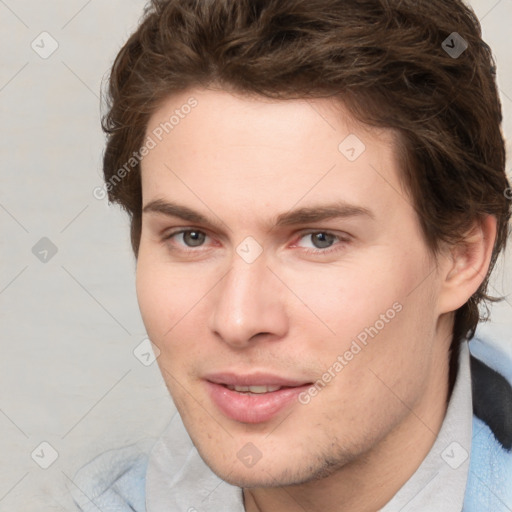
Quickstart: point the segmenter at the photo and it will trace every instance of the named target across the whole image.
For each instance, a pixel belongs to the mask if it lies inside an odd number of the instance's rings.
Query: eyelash
[[[350,242],[348,234],[344,237],[336,234],[330,231],[317,229],[301,233],[301,234],[298,240],[300,240],[307,236],[321,233],[329,236],[333,236],[337,239],[338,243],[325,249],[298,248],[305,251],[307,254],[320,255],[327,255],[341,250],[339,245],[344,245]],[[179,229],[167,234],[163,239],[164,242],[170,241],[174,237],[178,235],[193,232],[203,233],[208,238],[210,238],[206,232],[199,229],[190,228],[188,229]],[[178,248],[172,246],[171,249],[179,251],[186,254],[197,253],[202,246],[198,246],[197,249],[182,245]],[[291,247],[297,247],[296,243]]]

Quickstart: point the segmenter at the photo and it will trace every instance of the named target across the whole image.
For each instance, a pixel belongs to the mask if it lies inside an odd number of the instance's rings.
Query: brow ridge
[[[340,218],[367,217],[371,219],[375,218],[374,213],[367,208],[342,202],[337,202],[319,206],[309,206],[282,213],[276,216],[270,224],[270,230],[277,228],[318,222]],[[157,199],[150,202],[143,207],[143,213],[157,213],[178,218],[187,221],[208,226],[216,229],[220,228],[220,223],[207,217],[201,213],[183,205],[181,205],[161,199]]]

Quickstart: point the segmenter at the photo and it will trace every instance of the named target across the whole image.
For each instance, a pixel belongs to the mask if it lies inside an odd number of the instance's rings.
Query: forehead
[[[278,214],[294,206],[341,201],[371,209],[394,211],[404,194],[401,185],[395,150],[395,134],[390,130],[369,128],[356,121],[341,103],[330,99],[272,100],[267,98],[240,96],[217,90],[191,89],[169,97],[152,116],[147,126],[146,137],[153,140],[154,146],[142,160],[143,203],[159,198],[166,198],[196,206],[204,211],[205,204],[231,210],[232,214],[242,217],[246,214]]]

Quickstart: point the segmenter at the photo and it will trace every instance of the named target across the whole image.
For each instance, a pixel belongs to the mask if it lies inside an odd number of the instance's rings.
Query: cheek
[[[176,371],[175,364],[179,364],[186,360],[200,357],[201,344],[193,341],[204,339],[204,334],[198,332],[198,328],[205,328],[207,315],[207,302],[205,298],[211,285],[209,280],[199,272],[169,264],[142,248],[139,254],[136,276],[136,289],[140,312],[148,335],[151,340],[160,350],[158,361],[170,370]],[[184,369],[182,364],[180,370]]]
[[[282,271],[283,279],[292,290],[296,298],[291,297],[290,301],[297,303],[296,320],[300,319],[312,329],[317,329],[321,335],[329,335],[338,340],[349,340],[365,328],[379,321],[381,315],[395,316],[394,304],[403,300],[406,281],[412,280],[409,276],[405,277],[403,269],[397,276],[397,270],[390,265],[383,265],[384,258],[380,258],[379,266],[373,264],[373,261],[351,261],[339,266],[318,266],[314,269],[302,272],[294,271]]]
[[[150,339],[156,344],[161,337],[164,326],[167,322],[168,306],[167,301],[172,302],[169,295],[163,296],[162,291],[165,287],[165,283],[162,283],[159,277],[159,269],[154,266],[141,248],[137,262],[136,281],[136,290],[139,307],[143,321]]]
[[[415,364],[432,346],[425,340],[432,340],[435,334],[435,315],[431,280],[424,278],[429,275],[429,263],[423,264],[421,258],[397,254],[382,254],[366,259],[362,258],[343,268],[319,268],[317,272],[295,278],[294,292],[307,306],[307,310],[303,308],[301,327],[309,330],[308,343],[310,350],[316,354],[321,346],[319,358],[328,369],[335,362],[337,357],[348,351],[349,364],[352,368],[376,364],[376,370],[383,371],[388,367],[391,378],[394,371],[403,371],[410,367],[411,359]],[[288,275],[288,282],[292,282],[292,275]]]
[[[137,263],[136,282],[136,291],[142,318],[148,334],[154,343],[160,346],[164,338],[168,337],[178,324],[180,319],[186,314],[187,305],[190,301],[189,297],[192,292],[189,286],[185,286],[180,280],[179,276],[173,267],[161,261],[141,246]]]
[[[381,306],[373,309],[371,315],[367,315],[363,326],[359,321],[357,333],[348,338],[350,347],[344,346],[345,352],[351,359],[343,370],[343,377],[338,383],[344,391],[353,391],[370,410],[380,410],[379,414],[386,415],[385,409],[397,411],[401,409],[401,401],[413,404],[428,378],[436,332],[434,315],[428,312],[433,309],[429,283],[425,283],[423,288],[408,296],[406,290],[399,290],[383,300]]]

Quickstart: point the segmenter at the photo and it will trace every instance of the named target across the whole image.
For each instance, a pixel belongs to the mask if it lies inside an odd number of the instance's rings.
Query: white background
[[[143,0],[0,0],[0,163],[0,308],[1,332],[0,387],[0,511],[57,511],[73,509],[65,484],[80,466],[102,451],[160,435],[174,410],[155,364],[146,368],[133,356],[133,350],[146,336],[139,316],[134,287],[134,261],[129,244],[128,220],[118,209],[94,198],[91,191],[101,184],[101,163],[104,138],[100,128],[99,92],[101,83],[120,47],[135,28],[144,4]],[[472,4],[483,23],[484,37],[495,52],[505,117],[504,129],[510,155],[512,131],[512,60],[509,52],[512,0],[472,0]],[[494,308],[492,324],[485,327],[512,353],[512,298]],[[42,59],[30,46],[43,30],[49,32],[60,46],[48,59]],[[44,471],[30,457],[41,442],[48,442],[59,454],[57,461]],[[59,250],[46,264],[37,259],[31,249],[43,237],[48,237]],[[497,274],[493,282],[493,293],[511,293],[512,257],[508,256],[508,269]]]

